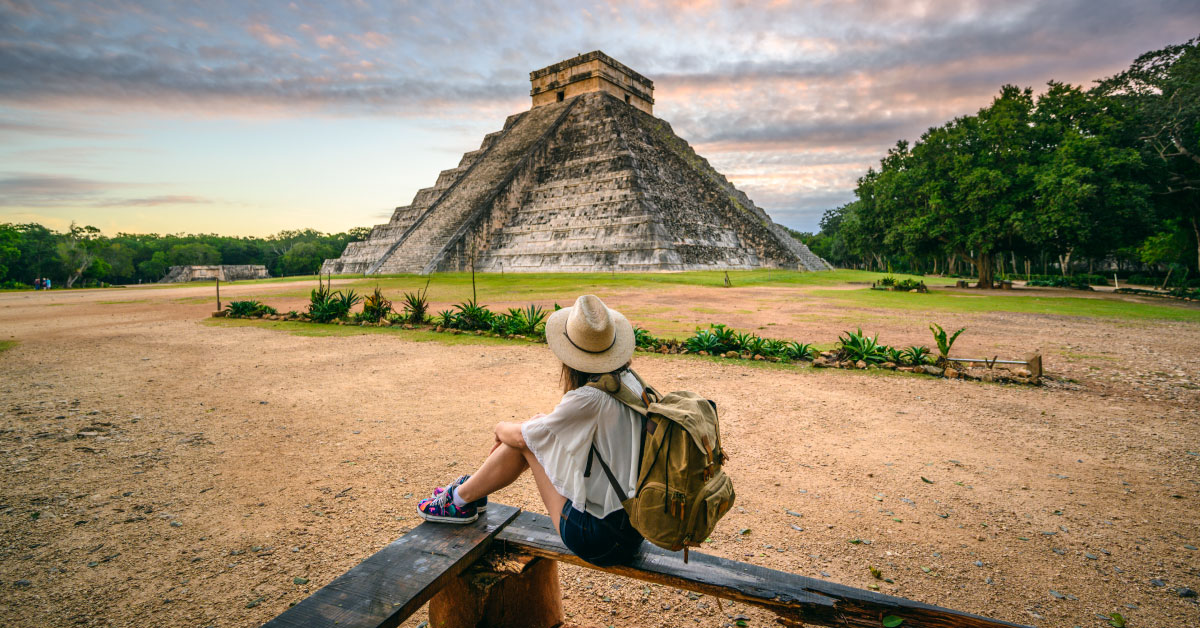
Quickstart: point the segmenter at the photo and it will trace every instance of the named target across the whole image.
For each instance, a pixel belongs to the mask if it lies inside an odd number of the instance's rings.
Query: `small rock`
[[[1178,595],[1182,598],[1197,598],[1197,592],[1187,587],[1183,587],[1178,590]]]
[[[740,357],[736,351],[727,351],[723,356],[723,357],[732,359]]]
[[[941,368],[936,366],[930,365],[924,365],[921,367],[921,371],[929,375],[937,376],[941,376],[945,371]]]
[[[184,524],[178,521],[171,521],[169,525],[172,527],[180,527]]]
[[[860,369],[866,369],[867,365],[865,361],[861,360],[859,360],[854,364],[855,368]]]
[[[14,584],[18,587],[27,587],[31,586],[32,582],[26,579],[17,580]]]
[[[1022,377],[1027,378],[1033,374],[1026,368],[1016,368],[1018,369],[1013,370],[1013,374],[1018,377]]]
[[[946,368],[944,371],[944,377],[951,379],[957,379],[960,374],[956,369],[952,368]]]
[[[882,369],[895,370],[898,366],[892,362],[885,362],[880,365]]]
[[[1050,590],[1049,592],[1051,596],[1052,596],[1057,599],[1061,600],[1066,599],[1066,596],[1063,594],[1054,590]]]
[[[308,583],[310,581],[306,578],[300,577],[293,577],[293,584],[298,585],[303,585]]]
[[[1160,579],[1150,579],[1149,584],[1155,587],[1165,587],[1165,582]]]

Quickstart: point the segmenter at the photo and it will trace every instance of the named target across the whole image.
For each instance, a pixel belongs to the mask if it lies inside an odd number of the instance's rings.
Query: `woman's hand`
[[[497,444],[502,443],[518,449],[524,449],[526,445],[521,430],[521,423],[501,422],[496,425],[495,430],[495,436]]]

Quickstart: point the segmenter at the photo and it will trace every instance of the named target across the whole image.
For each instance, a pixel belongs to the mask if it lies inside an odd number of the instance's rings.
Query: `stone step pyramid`
[[[366,240],[349,244],[341,258],[325,261],[321,272],[336,274],[427,273],[474,269],[485,272],[665,271],[772,267],[822,271],[831,267],[788,234],[675,134],[668,123],[652,115],[652,82],[597,51],[532,73],[534,108],[509,117],[501,131],[486,135],[479,149],[465,154],[457,167],[441,172],[435,186],[418,191],[411,205],[397,208],[388,224],[375,226]]]

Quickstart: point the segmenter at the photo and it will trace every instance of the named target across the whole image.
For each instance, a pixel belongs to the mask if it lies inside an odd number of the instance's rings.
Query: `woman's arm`
[[[518,449],[526,449],[526,444],[522,432],[520,423],[506,422],[501,422],[496,425],[495,430],[495,436],[497,441]]]

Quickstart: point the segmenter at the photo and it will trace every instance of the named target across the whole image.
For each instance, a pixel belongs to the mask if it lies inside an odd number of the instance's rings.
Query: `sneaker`
[[[449,488],[435,497],[428,498],[419,502],[417,509],[420,516],[428,521],[458,524],[467,524],[476,521],[479,515],[477,509],[473,503],[460,508],[453,504],[453,488]]]
[[[466,482],[470,478],[470,474],[461,476],[453,481],[445,487],[436,487],[433,492],[433,497],[436,497],[445,491],[450,488],[456,488]],[[486,495],[472,503],[480,513],[487,510],[488,499]]]

